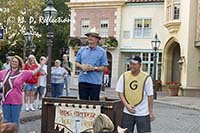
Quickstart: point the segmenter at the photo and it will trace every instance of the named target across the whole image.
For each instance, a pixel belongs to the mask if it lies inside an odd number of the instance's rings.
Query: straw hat
[[[99,37],[99,32],[97,31],[95,27],[91,29],[90,30],[89,32],[85,34],[88,38],[89,35],[91,35],[99,39],[101,39],[100,35]]]

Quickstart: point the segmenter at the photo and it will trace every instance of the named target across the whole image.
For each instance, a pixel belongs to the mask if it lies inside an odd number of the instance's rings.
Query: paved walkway
[[[153,101],[155,102],[165,104],[181,107],[189,109],[192,109],[200,111],[200,97],[193,97],[175,96],[168,96],[167,92],[157,92],[157,99]],[[41,110],[37,110],[33,112],[25,112],[23,107],[21,114],[21,123],[33,120],[40,119],[41,117]],[[113,88],[106,88],[104,92],[102,90],[101,95],[101,97],[106,97],[114,99],[118,99],[118,95],[117,94]],[[70,93],[71,96],[77,96],[78,94],[78,93],[77,89],[72,89]]]
[[[168,96],[167,92],[157,92],[158,95],[157,100],[154,101],[160,103],[171,105],[172,105],[185,108],[192,109],[200,111],[200,97],[193,97],[177,96]]]

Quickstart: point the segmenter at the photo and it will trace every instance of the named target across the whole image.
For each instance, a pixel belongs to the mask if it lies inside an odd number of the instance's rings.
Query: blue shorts
[[[145,116],[136,116],[130,115],[126,113],[123,113],[122,124],[122,128],[128,128],[128,133],[133,133],[135,124],[137,128],[137,133],[142,133],[151,132],[150,117],[149,115]]]
[[[37,88],[36,84],[27,84],[24,86],[24,90],[27,91],[36,91],[36,86]]]
[[[37,87],[37,93],[39,93],[41,95],[45,94],[44,93],[44,91],[45,87],[41,86]]]

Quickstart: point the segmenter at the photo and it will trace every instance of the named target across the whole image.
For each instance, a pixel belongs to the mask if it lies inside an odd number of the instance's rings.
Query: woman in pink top
[[[46,63],[42,61],[41,65],[37,66],[39,67],[33,71],[27,70],[23,70],[23,67],[24,63],[21,57],[20,57],[16,55],[15,56],[11,58],[11,68],[8,70],[4,70],[0,71],[0,80],[3,84],[3,98],[2,102],[3,104],[2,108],[3,108],[4,121],[6,122],[10,122],[14,123],[19,124],[19,122],[20,114],[23,102],[22,88],[24,83],[32,78],[33,76],[34,75],[38,73],[41,67],[42,66]]]

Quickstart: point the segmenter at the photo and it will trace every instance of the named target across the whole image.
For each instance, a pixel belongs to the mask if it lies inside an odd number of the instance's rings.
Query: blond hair
[[[11,59],[12,61],[14,57],[15,58],[19,61],[19,66],[18,67],[21,71],[24,67],[24,63],[23,59],[19,56],[18,55],[14,55]]]
[[[30,58],[34,59],[34,63],[38,65],[38,63],[35,56],[31,54],[27,57],[29,58],[27,59],[32,59]],[[28,60],[28,62],[26,63],[30,64],[30,60]]]
[[[94,133],[99,132],[101,132],[105,130],[108,131],[112,132],[114,129],[114,125],[110,118],[106,115],[102,113],[100,114],[96,117],[94,121],[93,126]]]

